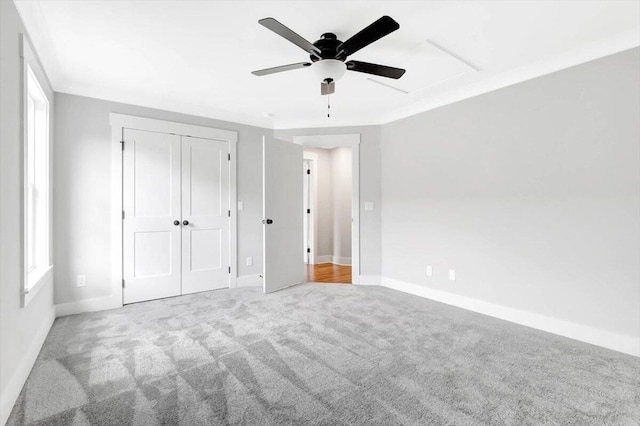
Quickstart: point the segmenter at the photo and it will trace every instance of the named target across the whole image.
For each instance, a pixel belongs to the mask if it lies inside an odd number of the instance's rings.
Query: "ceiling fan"
[[[302,62],[254,71],[251,73],[257,76],[262,76],[311,66],[321,81],[321,95],[327,95],[335,92],[335,81],[342,77],[347,70],[376,75],[396,79],[402,77],[406,70],[377,64],[352,60],[346,61],[347,57],[374,42],[398,29],[400,25],[389,16],[383,16],[344,42],[338,39],[334,33],[324,33],[314,44],[308,41],[275,19],[270,17],[257,21],[263,26],[281,36],[310,54],[310,62]]]

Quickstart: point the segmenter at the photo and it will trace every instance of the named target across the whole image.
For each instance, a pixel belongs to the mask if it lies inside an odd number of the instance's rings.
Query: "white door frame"
[[[352,236],[352,284],[359,284],[360,280],[360,207],[359,174],[359,147],[361,138],[361,134],[334,134],[330,135],[315,135],[293,136],[293,142],[302,146],[315,147],[330,147],[345,146],[352,148]]]
[[[317,173],[318,155],[315,153],[303,151],[303,159],[309,161],[311,173],[310,178],[309,199],[311,212],[308,233],[308,243],[311,250],[309,258],[309,264],[315,265],[317,261],[317,241],[315,233],[317,228],[317,219],[316,210],[318,205],[317,198]]]
[[[110,113],[110,123],[112,131],[111,142],[111,170],[112,174],[111,185],[111,233],[112,255],[111,269],[112,273],[112,289],[109,303],[109,307],[118,307],[123,305],[123,226],[122,222],[123,200],[123,151],[122,146],[123,132],[125,128],[209,139],[229,142],[229,152],[231,156],[230,167],[230,208],[231,212],[230,231],[229,256],[231,269],[229,287],[234,289],[237,285],[237,197],[236,174],[237,160],[236,156],[238,132],[187,124],[114,113]]]

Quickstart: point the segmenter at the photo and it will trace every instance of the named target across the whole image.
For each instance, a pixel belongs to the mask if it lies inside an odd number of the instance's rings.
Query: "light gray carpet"
[[[342,285],[306,284],[265,296],[256,288],[217,291],[132,305],[116,310],[65,317],[57,319],[7,424],[94,425],[205,425],[228,424],[274,425],[373,425],[574,424],[637,424],[640,419],[640,359],[383,288]]]

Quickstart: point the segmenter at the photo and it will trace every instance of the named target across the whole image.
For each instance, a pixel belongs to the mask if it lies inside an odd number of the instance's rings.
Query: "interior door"
[[[180,178],[180,136],[136,130],[124,129],[123,176],[123,277],[124,281],[123,300],[125,304],[146,300],[181,295],[181,244],[180,207],[181,203]]]
[[[300,212],[303,201],[303,181],[300,177],[300,166],[303,161],[303,151],[302,146],[268,137],[263,137],[263,286],[265,294],[303,282],[305,278],[305,271],[304,260],[300,255],[303,250],[303,217]]]
[[[229,287],[229,273],[230,261],[229,256],[230,226],[229,185],[229,144],[225,141],[218,141],[182,136],[182,294],[191,293]]]

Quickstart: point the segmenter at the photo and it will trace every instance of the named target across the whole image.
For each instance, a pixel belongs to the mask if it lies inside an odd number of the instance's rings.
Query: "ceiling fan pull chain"
[[[327,98],[328,102],[327,107],[328,111],[327,112],[327,117],[330,118],[330,95],[328,95]]]

